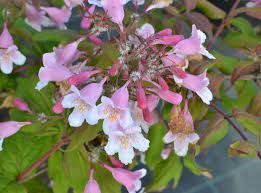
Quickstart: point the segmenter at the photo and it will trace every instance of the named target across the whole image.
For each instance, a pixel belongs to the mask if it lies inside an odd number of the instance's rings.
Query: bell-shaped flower
[[[92,15],[94,13],[95,9],[95,5],[92,5],[84,15],[82,20],[80,24],[81,28],[86,29],[86,30],[90,28],[92,23],[92,20],[89,18],[91,14]]]
[[[97,105],[96,107],[96,103],[99,98],[101,94],[103,89],[103,85],[106,79],[105,79],[98,83],[92,83],[86,86],[81,90],[79,91],[75,86],[71,86],[71,91],[74,93],[71,93],[65,96],[64,97],[62,101],[62,106],[65,108],[74,108],[73,112],[70,115],[68,119],[70,126],[75,127],[80,127],[86,119],[87,124],[93,125],[97,124],[99,119]]]
[[[139,180],[145,176],[147,172],[146,169],[142,169],[135,171],[129,171],[125,169],[119,168],[113,168],[107,165],[108,164],[103,164],[105,168],[109,170],[111,172],[114,179],[124,186],[125,186],[129,193],[135,193],[139,190],[141,189],[141,180]]]
[[[146,39],[153,36],[155,34],[155,30],[153,26],[151,24],[147,23],[143,24],[140,28],[136,29],[136,34],[143,38],[144,39]]]
[[[185,102],[184,109],[181,111],[178,107],[174,106],[171,113],[171,120],[169,124],[170,130],[164,137],[163,140],[165,143],[169,143],[174,142],[174,149],[176,154],[180,156],[185,156],[187,153],[189,144],[194,144],[199,140],[199,136],[194,131],[194,127],[192,117],[189,111],[188,112],[188,108],[187,99]]]
[[[194,75],[186,73],[184,77],[181,77],[174,75],[174,79],[177,84],[181,85],[186,88],[197,93],[197,95],[201,98],[204,103],[209,104],[213,98],[212,92],[211,92],[207,86],[209,85],[209,80],[206,75],[207,70],[206,72],[205,70],[202,74],[198,75]]]
[[[148,149],[149,145],[149,140],[148,140],[143,136],[141,132],[141,128],[138,126],[129,126],[125,128],[123,128],[119,126],[116,130],[111,130],[108,134],[109,137],[107,145],[105,146],[105,150],[108,155],[113,155],[117,153],[118,153],[119,157],[119,160],[126,165],[132,163],[132,161],[135,155],[134,151],[133,147],[134,148],[142,152],[144,152]]]
[[[94,178],[94,169],[91,169],[90,176],[89,180],[85,187],[84,192],[85,193],[101,193],[100,187],[99,186],[97,182]]]
[[[26,111],[27,112],[32,113],[32,111],[29,107],[27,103],[23,100],[19,98],[16,98],[13,102],[13,104],[14,106],[22,111]]]
[[[39,10],[38,10],[33,6],[27,3],[26,3],[25,7],[25,11],[26,17],[25,22],[33,28],[38,31],[42,31],[42,26],[47,27],[52,25],[52,23],[49,18],[45,16],[45,11]]]
[[[210,59],[215,59],[215,57],[207,51],[203,44],[204,43],[206,39],[206,35],[202,31],[198,30],[194,24],[192,26],[192,34],[190,38],[182,40],[175,45],[174,52],[175,53],[179,56],[184,57],[186,57],[190,55],[201,54],[209,58]]]
[[[105,97],[107,96],[102,96],[101,100],[101,104],[98,105],[98,109],[100,118],[104,119],[103,126],[103,131],[107,134],[108,134],[110,130],[118,129],[118,125],[125,126],[131,125],[133,121],[131,115],[128,105],[129,97],[128,89],[127,88],[125,84],[124,86],[119,89],[115,91],[111,98]]]
[[[65,6],[60,9],[55,7],[41,7],[41,9],[47,13],[53,26],[57,26],[58,28],[62,30],[66,30],[67,28],[65,24],[66,23],[68,22],[71,16],[71,9]]]
[[[11,136],[12,135],[13,135],[19,131],[22,126],[23,128],[23,126],[31,124],[31,122],[20,122],[12,121],[9,121],[5,122],[0,122],[0,151],[2,150],[2,146],[3,142],[4,139]]]
[[[10,74],[12,72],[13,68],[13,63],[17,65],[22,65],[25,63],[26,59],[26,58],[18,49],[16,45],[14,45],[13,39],[11,35],[8,30],[7,25],[8,24],[4,23],[4,27],[2,32],[0,36],[0,67],[2,72],[6,74]]]
[[[77,48],[82,39],[80,39],[67,45],[62,47],[52,49],[54,50],[54,51],[43,55],[43,63],[44,67],[41,67],[38,75],[40,80],[37,84],[36,89],[40,90],[41,89],[47,85],[49,81],[62,81],[66,80],[75,74],[71,70],[68,66],[79,58],[80,54],[79,50]]]
[[[79,5],[83,4],[84,0],[64,0],[65,5],[69,8],[71,9]]]
[[[139,108],[137,104],[137,102],[132,101],[131,100],[129,104],[130,108],[132,117],[134,124],[140,126],[146,134],[147,133],[148,133],[150,125],[144,118],[142,109]]]

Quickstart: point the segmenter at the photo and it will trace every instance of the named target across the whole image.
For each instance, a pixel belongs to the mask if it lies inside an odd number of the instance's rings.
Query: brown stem
[[[231,16],[232,17],[233,15],[235,10],[238,6],[240,2],[240,0],[235,0],[235,1],[227,16],[228,17],[225,17],[222,21],[215,34],[211,41],[209,43],[207,47],[207,49],[211,49],[216,41],[217,39],[223,31],[228,22]]]
[[[229,122],[232,127],[233,128],[235,129],[244,141],[248,141],[248,139],[245,135],[240,129],[234,122],[231,118],[231,116],[226,114],[213,103],[211,103],[210,106],[217,112],[221,114],[224,118],[225,119]],[[257,155],[261,161],[261,152],[257,151]]]
[[[74,130],[63,138],[55,145],[46,153],[36,161],[27,169],[16,178],[16,181],[19,183],[21,183],[28,174],[29,174],[35,169],[41,165],[55,152],[62,146],[67,143],[70,137],[80,129],[74,129]]]

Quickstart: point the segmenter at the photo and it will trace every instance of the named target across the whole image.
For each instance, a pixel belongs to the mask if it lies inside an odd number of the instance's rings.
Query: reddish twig
[[[41,165],[55,152],[61,147],[68,142],[69,138],[80,129],[74,129],[73,131],[64,137],[55,145],[46,153],[35,162],[27,169],[16,178],[16,181],[19,183],[21,183],[28,174],[29,174],[35,169]]]
[[[213,103],[210,104],[210,105],[213,109],[224,117],[224,119],[225,119],[229,122],[232,127],[233,128],[234,128],[244,141],[248,141],[248,139],[245,135],[240,129],[234,122],[231,118],[231,117],[234,117],[226,114]],[[257,151],[257,155],[261,161],[261,152]]]
[[[238,6],[240,2],[240,0],[235,0],[235,1],[227,16],[228,17],[225,17],[222,21],[215,34],[211,41],[209,43],[207,47],[207,49],[211,49],[216,41],[217,39],[223,31],[228,22],[231,16],[232,17],[233,15],[235,10]]]

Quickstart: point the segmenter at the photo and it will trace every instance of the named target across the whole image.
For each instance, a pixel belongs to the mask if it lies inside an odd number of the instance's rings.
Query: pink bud
[[[124,166],[124,164],[118,160],[113,156],[109,156],[109,158],[111,162],[113,165],[114,166],[119,168],[123,168]]]
[[[92,5],[84,15],[83,19],[82,20],[80,26],[81,24],[81,28],[86,29],[86,30],[90,28],[92,22],[91,21],[88,17],[92,14],[94,13],[95,9],[95,5]]]
[[[161,156],[163,160],[169,159],[168,158],[172,150],[172,147],[170,146],[165,148],[164,148],[161,153]]]
[[[62,100],[61,100],[55,104],[52,109],[54,113],[59,114],[63,112],[64,110],[63,106],[62,105]]]
[[[90,35],[89,38],[92,43],[97,46],[99,46],[103,43],[101,39],[94,35]]]
[[[127,69],[125,71],[124,69],[123,76],[123,80],[128,80],[129,78],[129,73]]]
[[[119,65],[119,61],[118,61],[114,63],[111,67],[108,73],[109,73],[110,76],[115,76],[117,74],[117,70]]]
[[[92,76],[98,73],[99,72],[101,71],[98,70],[94,70],[92,71],[88,71],[82,72],[73,76],[68,79],[68,81],[71,85],[75,85],[75,86],[80,84],[86,81]]]
[[[172,36],[167,36],[159,37],[158,39],[154,40],[152,44],[154,45],[156,44],[160,44],[172,46],[176,45],[177,43],[184,39],[184,36],[182,35],[170,35]]]
[[[113,168],[107,165],[108,164],[103,164],[104,167],[109,170],[112,174],[114,179],[127,188],[128,192],[134,192],[138,191],[141,187],[141,183],[140,179],[144,177],[146,174],[146,169],[142,169],[132,172],[122,168]]]
[[[141,109],[146,109],[148,105],[147,104],[147,100],[144,90],[143,90],[141,81],[139,81],[138,84],[137,93],[137,97],[138,107]]]
[[[128,108],[129,93],[126,85],[124,85],[124,86],[115,91],[111,98],[115,105],[119,108],[124,108],[122,109]]]
[[[0,48],[4,48],[6,49],[14,44],[13,39],[11,35],[8,30],[7,25],[7,23],[4,23],[4,27],[2,32],[0,36]]]
[[[147,96],[147,98],[148,108],[151,113],[158,105],[159,101],[159,97],[155,95],[151,95],[153,94]]]
[[[85,187],[84,192],[85,193],[101,193],[100,187],[99,186],[97,182],[94,178],[93,175],[94,171],[95,170],[91,169],[90,176],[89,180]]]
[[[13,105],[17,108],[23,111],[28,111],[26,112],[32,113],[32,112],[28,106],[28,104],[26,102],[19,98],[17,98],[13,101]]]
[[[160,76],[159,75],[158,80],[160,85],[163,90],[169,90],[169,87],[165,80]]]
[[[30,122],[20,122],[12,121],[8,121],[6,122],[1,122],[0,125],[0,138],[5,138],[10,136],[14,134],[19,131],[20,128],[26,125],[30,125],[32,123]]]

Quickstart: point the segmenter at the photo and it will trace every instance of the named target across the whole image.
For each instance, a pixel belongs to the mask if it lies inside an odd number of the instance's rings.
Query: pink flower
[[[184,156],[187,154],[189,143],[194,144],[199,140],[199,136],[194,131],[194,127],[192,117],[189,111],[188,110],[188,103],[186,99],[185,103],[184,108],[182,112],[176,107],[174,106],[171,113],[171,120],[169,124],[170,128],[170,131],[165,135],[163,139],[165,143],[169,143],[174,142],[174,149],[176,154],[180,156]]]
[[[16,45],[14,45],[13,39],[7,28],[7,24],[5,22],[4,25],[3,31],[0,36],[0,67],[3,73],[8,74],[9,74],[12,72],[13,68],[13,63],[17,65],[22,65],[25,63],[26,59],[26,58],[18,49]]]
[[[135,155],[134,154],[134,149],[132,148],[138,149],[138,150],[143,152],[147,150],[149,146],[149,140],[143,137],[142,133],[141,132],[141,128],[137,126],[128,126],[123,128],[119,126],[116,130],[112,130],[108,133],[107,133],[109,137],[107,145],[105,146],[105,150],[108,155],[113,155],[117,153],[118,153],[120,161],[126,165],[127,164],[131,163]]]
[[[172,150],[173,149],[169,146],[168,146],[162,150],[161,155],[162,159],[164,160],[168,159],[169,156]]]
[[[121,30],[123,30],[123,26],[124,12],[124,1],[122,0],[102,0],[101,3],[101,4],[103,8],[107,14],[111,19],[114,23],[118,24]]]
[[[82,4],[83,4],[84,0],[64,0],[65,5],[69,8],[70,8],[70,9]]]
[[[44,67],[41,67],[38,75],[40,80],[37,84],[36,89],[40,90],[47,85],[49,81],[62,81],[66,80],[75,74],[70,70],[68,66],[78,59],[80,55],[80,53],[77,48],[79,44],[83,39],[80,39],[67,45],[63,47],[58,48],[54,48],[54,51],[43,55],[43,63]]]
[[[13,102],[14,106],[19,109],[23,111],[28,111],[26,112],[32,113],[32,112],[27,103],[21,99],[20,98],[16,98]]]
[[[98,109],[99,115],[101,119],[104,119],[103,125],[103,129],[106,134],[108,134],[110,130],[112,130],[117,129],[119,124],[123,126],[127,126],[131,124],[133,122],[131,116],[130,111],[128,107],[129,94],[126,86],[125,85],[119,89],[113,94],[111,98],[104,96],[101,97],[101,103],[102,104],[98,105]]]
[[[205,41],[206,40],[206,36],[202,31],[198,30],[197,29],[195,25],[193,23],[192,28],[192,34],[190,38],[183,40],[177,43],[174,49],[174,53],[175,53],[180,56],[185,57],[191,55],[197,54],[201,54],[204,55],[210,59],[215,59],[215,57],[207,51],[205,47],[202,45]]]
[[[29,25],[36,30],[40,32],[42,30],[42,26],[46,27],[51,26],[52,23],[51,22],[48,17],[45,16],[45,12],[44,11],[40,11],[35,8],[35,7],[31,5],[26,3],[25,11],[26,17],[25,22]]]
[[[210,104],[210,102],[213,98],[213,96],[211,92],[208,88],[207,86],[209,85],[209,80],[206,75],[206,72],[208,71],[206,71],[199,75],[194,75],[186,73],[185,72],[185,77],[179,77],[175,75],[174,74],[174,79],[176,83],[181,85],[190,90],[196,92],[199,97],[201,98],[204,103],[209,104]]]
[[[104,164],[104,167],[108,169],[112,174],[115,180],[126,187],[129,193],[136,193],[140,188],[141,190],[141,180],[139,180],[145,176],[147,172],[146,169],[142,169],[132,172],[125,169],[119,168],[113,168],[109,166],[106,164]]]
[[[91,14],[92,15],[94,13],[95,9],[95,5],[92,5],[84,15],[84,16],[80,24],[81,28],[86,29],[86,30],[89,29],[92,23],[92,20],[89,18]]]
[[[71,16],[71,9],[64,7],[60,9],[55,7],[41,7],[41,9],[47,13],[52,23],[52,25],[59,27],[59,29],[64,30],[68,28],[65,25],[69,20]]]
[[[90,176],[89,180],[85,187],[84,192],[85,193],[101,193],[100,187],[99,186],[97,182],[94,178],[94,171],[95,170],[91,169]]]
[[[86,86],[80,91],[74,86],[71,86],[71,90],[73,93],[67,95],[63,98],[62,102],[62,106],[65,108],[74,108],[73,112],[70,115],[68,119],[69,123],[72,127],[78,127],[82,125],[85,119],[88,124],[93,125],[97,124],[99,119],[97,105],[96,107],[96,103],[99,98],[101,94],[103,89],[103,85],[106,80],[106,78],[99,83],[92,83]]]
[[[136,29],[137,36],[138,35],[144,39],[146,39],[154,35],[155,34],[155,30],[153,26],[151,24],[147,23],[143,24],[140,28]]]
[[[31,124],[31,122],[20,122],[12,121],[9,121],[5,122],[1,122],[0,125],[0,151],[2,151],[2,146],[4,138],[6,138],[12,135],[13,135],[19,131],[22,126],[23,128],[23,126]]]

